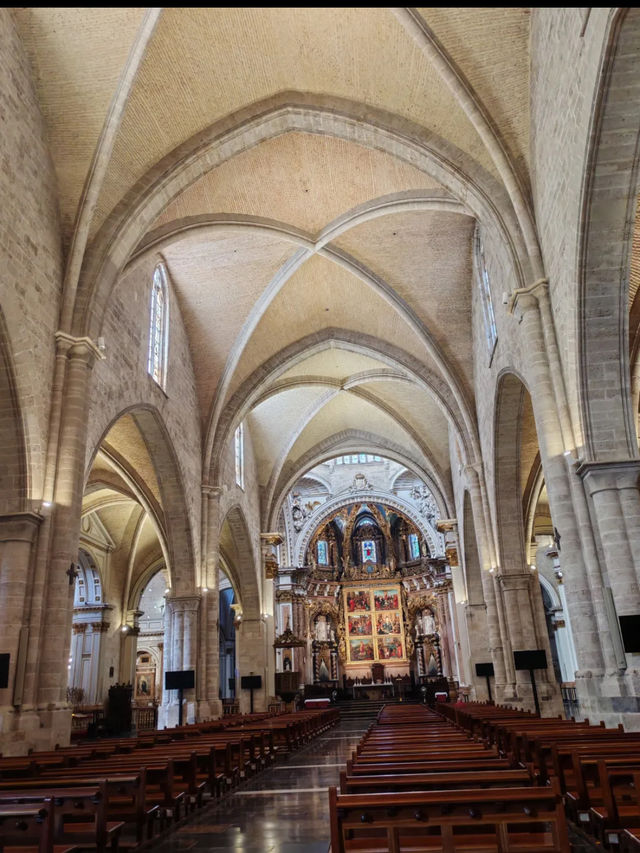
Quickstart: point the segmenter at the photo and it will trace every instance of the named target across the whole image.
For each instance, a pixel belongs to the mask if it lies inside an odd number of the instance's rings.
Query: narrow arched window
[[[328,566],[328,549],[326,540],[318,540],[317,546],[318,564],[324,566]]]
[[[236,481],[237,485],[244,490],[244,424],[240,423],[235,432],[235,459]]]
[[[411,533],[409,536],[410,556],[412,560],[420,558],[420,546],[418,537],[416,533]]]
[[[494,350],[497,339],[497,331],[494,310],[492,300],[490,283],[485,261],[484,249],[479,229],[476,229],[475,242],[475,249],[477,276],[481,299],[486,338],[489,352],[491,357]]]
[[[164,390],[166,385],[168,342],[168,292],[166,272],[163,265],[159,264],[154,271],[151,295],[149,342],[148,363],[148,372],[159,386]]]

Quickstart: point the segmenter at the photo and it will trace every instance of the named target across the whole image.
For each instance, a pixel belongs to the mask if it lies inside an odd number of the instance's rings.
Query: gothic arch
[[[640,13],[634,8],[614,8],[611,14],[608,40],[600,68],[599,87],[594,103],[582,191],[581,231],[578,252],[579,287],[577,313],[579,325],[578,344],[578,363],[580,404],[586,461],[603,461],[638,457],[635,418],[632,405],[628,334],[628,290],[632,237],[639,178],[640,112],[640,78],[629,75],[640,57]],[[632,139],[621,148],[620,128]]]
[[[296,565],[301,566],[305,564],[305,555],[315,531],[320,527],[339,509],[350,504],[357,504],[382,503],[394,508],[407,517],[418,529],[428,544],[432,557],[443,556],[437,533],[425,520],[416,509],[401,498],[383,490],[372,489],[371,492],[343,495],[326,502],[316,509],[307,519],[297,538],[294,557]]]
[[[255,373],[242,383],[225,405],[218,418],[214,431],[211,424],[206,440],[204,470],[209,473],[211,483],[218,483],[222,451],[238,423],[251,408],[274,380],[280,375],[311,355],[331,347],[340,348],[369,355],[407,373],[421,388],[432,393],[459,437],[469,459],[475,459],[479,454],[476,430],[469,420],[469,412],[461,412],[448,384],[444,382],[441,376],[430,370],[412,356],[389,344],[383,344],[371,336],[342,329],[329,328],[303,338],[279,352],[266,361],[260,371]]]
[[[154,522],[164,554],[166,566],[171,582],[173,595],[191,595],[196,587],[194,533],[190,522],[183,479],[172,443],[160,415],[154,407],[140,405],[121,411],[109,424],[96,444],[91,455],[91,463],[87,468],[88,475],[96,455],[111,428],[125,415],[132,416],[146,446],[154,469],[160,492],[160,507],[146,495],[146,489],[142,490],[134,478],[121,468],[121,472],[142,506]]]
[[[315,466],[335,456],[352,452],[371,452],[396,461],[413,471],[423,480],[433,494],[443,517],[448,517],[451,500],[440,474],[427,469],[404,449],[375,434],[362,430],[345,430],[328,438],[311,448],[295,462],[285,467],[275,492],[270,511],[268,528],[273,529],[285,497],[298,479],[307,471]]]
[[[251,544],[248,527],[243,511],[239,505],[233,505],[226,513],[220,527],[220,548],[225,566],[224,570],[235,589],[236,597],[242,608],[243,617],[247,619],[259,619],[261,614],[261,594],[258,574],[259,568]],[[228,535],[231,547],[224,547]]]

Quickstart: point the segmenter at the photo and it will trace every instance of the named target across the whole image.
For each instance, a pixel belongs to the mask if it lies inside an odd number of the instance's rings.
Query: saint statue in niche
[[[416,622],[416,636],[428,636],[434,634],[436,630],[435,620],[431,611],[425,609],[420,613]]]
[[[321,659],[318,672],[318,678],[320,682],[326,682],[331,680],[329,670],[325,661]]]
[[[324,642],[328,641],[330,636],[329,633],[329,626],[327,620],[325,616],[321,614],[316,621],[316,627],[315,638],[317,641]]]

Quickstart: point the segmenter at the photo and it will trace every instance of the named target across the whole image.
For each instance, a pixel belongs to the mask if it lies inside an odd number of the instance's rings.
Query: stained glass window
[[[411,559],[418,559],[420,556],[420,549],[419,540],[417,534],[413,533],[409,535],[409,541],[410,553]]]
[[[154,271],[151,296],[149,345],[148,362],[148,372],[160,387],[165,388],[166,384],[166,375],[168,344],[168,293],[166,275],[164,267],[161,263]]]
[[[375,542],[370,540],[362,541],[362,554],[363,562],[370,561],[376,563],[376,547]]]
[[[327,542],[323,540],[319,540],[317,544],[318,564],[324,566],[328,565],[328,553]]]
[[[483,244],[480,235],[479,228],[476,231],[476,257],[478,281],[480,290],[486,336],[489,352],[493,353],[497,337],[497,331],[489,278],[486,266]]]
[[[240,423],[235,432],[235,458],[236,480],[237,485],[244,489],[244,424]]]

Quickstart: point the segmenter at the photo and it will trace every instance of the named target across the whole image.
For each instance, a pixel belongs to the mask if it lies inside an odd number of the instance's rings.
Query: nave
[[[297,751],[278,760],[275,766],[262,772],[179,828],[153,849],[161,853],[176,853],[180,851],[237,851],[241,853],[327,853],[330,837],[328,787],[339,783],[340,772],[368,727],[370,720],[365,721],[345,720]]]

